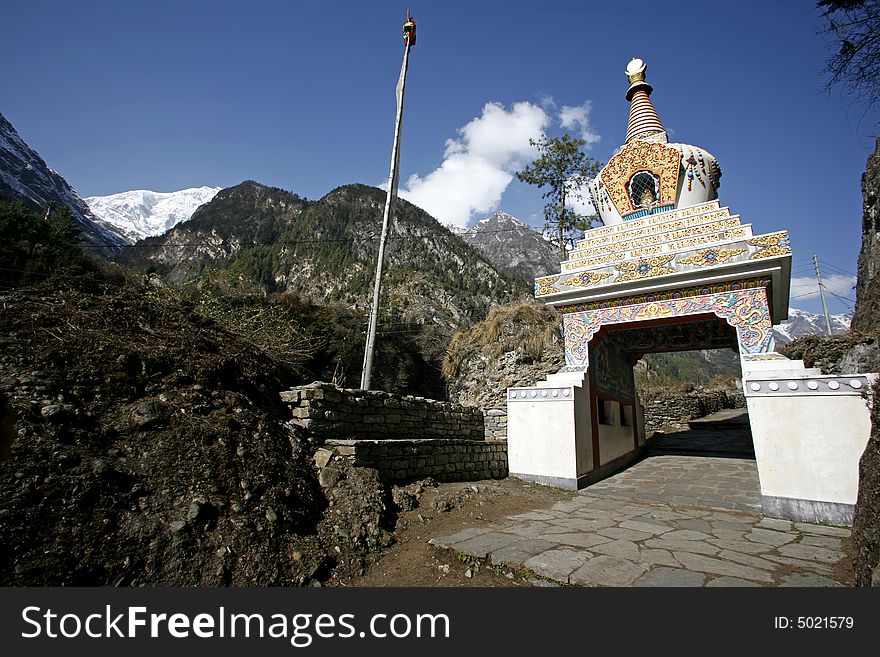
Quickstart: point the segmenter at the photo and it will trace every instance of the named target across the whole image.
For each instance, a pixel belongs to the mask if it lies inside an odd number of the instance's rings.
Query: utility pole
[[[825,294],[820,272],[818,257],[813,253],[813,260],[816,273],[818,287],[822,303],[826,325],[827,335],[832,335],[830,320],[826,302]]]
[[[369,390],[377,326],[385,246],[391,212],[396,199],[399,179],[399,154],[405,85],[410,48],[416,43],[416,23],[407,9],[407,21],[403,24],[404,43],[405,47],[400,75],[396,90],[397,106],[388,189],[385,204],[374,286],[373,299],[368,326],[360,389]]]

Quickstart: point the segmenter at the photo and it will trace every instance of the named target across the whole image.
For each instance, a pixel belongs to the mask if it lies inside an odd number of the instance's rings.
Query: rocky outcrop
[[[880,385],[875,385],[873,394],[875,401],[872,410],[872,433],[859,464],[859,490],[854,515],[852,534],[853,567],[856,586],[880,586],[880,513],[880,405],[876,401],[880,392]]]
[[[859,489],[852,530],[853,564],[856,584],[860,586],[880,586],[880,538],[880,441],[880,405],[877,400],[880,393],[880,386],[875,386],[872,414],[872,433],[865,450],[860,460]],[[880,265],[880,139],[875,151],[868,159],[866,170],[862,178],[864,209],[862,221],[862,247],[859,257],[855,312],[853,323],[854,332],[876,332],[880,318],[880,282],[878,272]],[[878,371],[876,354],[873,366],[866,371]]]
[[[444,375],[447,379],[449,399],[461,404],[483,408],[506,407],[506,388],[533,385],[564,366],[563,340],[561,335],[559,317],[552,310],[530,303],[505,306],[493,309],[485,321],[464,332],[457,332],[449,345],[443,367]]]
[[[855,313],[852,324],[853,330],[859,332],[875,330],[880,320],[880,279],[877,272],[880,267],[880,139],[878,139],[876,150],[868,159],[866,169],[862,177],[863,208],[862,227],[862,245],[858,262],[858,277],[856,289]]]
[[[82,288],[51,290],[48,285],[0,293],[0,390],[11,403],[18,429],[9,460],[0,461],[0,586],[238,586],[307,585],[327,580],[338,569],[359,571],[367,554],[383,543],[384,490],[375,471],[341,470],[328,487],[328,476],[319,481],[313,465],[314,444],[285,421],[290,413],[279,401],[277,392],[300,382],[296,368],[194,311],[193,306],[136,284],[93,292],[85,281]],[[0,437],[9,431],[7,416],[0,426]]]
[[[779,348],[779,352],[791,359],[804,361],[805,367],[817,367],[825,374],[852,374],[868,372],[877,372],[880,367],[880,345],[877,338],[870,335],[847,334],[832,336],[805,336]]]

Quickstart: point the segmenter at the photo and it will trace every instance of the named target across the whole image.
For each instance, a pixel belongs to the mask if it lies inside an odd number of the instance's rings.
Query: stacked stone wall
[[[495,407],[484,410],[484,435],[487,440],[506,440],[507,434],[507,407]]]
[[[293,417],[291,424],[305,430],[318,439],[375,439],[379,440],[416,439],[456,439],[483,440],[485,431],[482,410],[419,397],[403,396],[385,392],[338,388],[332,384],[316,383],[280,393],[282,400],[290,405]]]
[[[375,468],[383,480],[393,482],[409,481],[430,477],[440,481],[469,481],[493,478],[504,478],[508,475],[507,456],[507,445],[505,440],[488,440],[429,439],[415,440],[374,441],[370,440],[330,440],[325,445],[335,450],[338,455],[355,466]]]
[[[334,451],[340,457],[357,466],[375,468],[384,480],[396,482],[431,477],[441,481],[464,481],[507,477],[506,410],[490,409],[485,415],[481,409],[417,397],[403,396],[385,392],[338,388],[332,384],[315,383],[280,393],[281,399],[291,407],[291,424]]]
[[[645,417],[645,430],[649,432],[659,430],[665,426],[675,426],[684,424],[691,420],[702,417],[729,408],[746,408],[745,399],[742,393],[733,393],[717,390],[719,391],[698,391],[686,393],[661,393],[643,401]]]

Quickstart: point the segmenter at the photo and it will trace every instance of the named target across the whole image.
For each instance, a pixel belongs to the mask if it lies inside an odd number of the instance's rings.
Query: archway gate
[[[566,367],[532,387],[508,389],[508,457],[511,476],[576,490],[623,468],[638,458],[645,441],[642,407],[635,391],[632,366],[643,353],[729,347],[739,351],[766,514],[781,517],[842,523],[850,522],[857,484],[857,462],[870,428],[862,392],[869,387],[871,375],[829,378],[775,353],[772,326],[787,317],[791,254],[786,231],[756,236],[737,216],[714,201],[589,231],[554,275],[536,279],[535,295],[562,314]],[[808,426],[799,418],[810,417]]]

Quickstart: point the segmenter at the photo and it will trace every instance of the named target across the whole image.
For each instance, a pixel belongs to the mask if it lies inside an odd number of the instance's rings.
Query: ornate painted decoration
[[[567,366],[586,367],[589,361],[588,343],[603,325],[627,323],[710,313],[722,318],[736,329],[741,352],[745,354],[763,353],[772,350],[772,325],[766,291],[763,287],[727,292],[608,308],[568,314],[564,316],[565,354]]]
[[[666,274],[674,274],[675,270],[665,266],[665,265],[675,258],[675,254],[671,254],[644,259],[641,259],[636,262],[624,262],[613,266],[620,272],[614,282],[622,282],[634,280]]]
[[[771,283],[771,278],[754,278],[717,284],[668,290],[651,294],[623,297],[574,305],[563,306],[557,309],[561,314],[575,313],[599,309],[613,308],[626,305],[643,304],[658,301],[665,301],[749,289],[753,289],[769,287]]]
[[[791,254],[790,242],[787,230],[761,236],[748,240],[747,243],[754,246],[763,247],[751,255],[750,260],[772,257]]]
[[[679,260],[678,264],[688,264],[698,266],[710,266],[720,264],[742,253],[746,252],[746,249],[706,249],[695,254]]]
[[[551,276],[539,278],[535,280],[535,296],[541,296],[554,293],[554,292],[558,291],[553,287],[560,277],[561,276]]]
[[[748,354],[743,356],[743,360],[748,361],[761,361],[784,360],[789,360],[788,358],[776,352],[767,352],[769,353],[753,354]]]
[[[681,156],[678,150],[663,143],[651,143],[637,139],[627,144],[618,154],[611,158],[600,174],[601,181],[616,208],[623,218],[642,209],[634,205],[627,188],[634,175],[643,171],[649,171],[659,177],[660,198],[654,200],[661,204],[675,204],[681,165]]]
[[[572,286],[587,287],[591,286],[613,276],[612,272],[584,272],[584,273],[569,277],[569,278],[562,281],[562,285]]]
[[[601,341],[606,341],[612,338],[625,351],[630,355],[633,362],[645,354],[649,353],[711,349],[737,348],[736,330],[723,319],[713,315],[704,320],[681,323],[638,323],[626,328],[614,327],[605,334]]]

